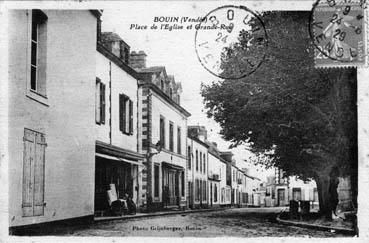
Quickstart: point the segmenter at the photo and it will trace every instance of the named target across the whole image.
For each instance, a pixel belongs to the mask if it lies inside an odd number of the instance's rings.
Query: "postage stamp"
[[[221,78],[232,79],[238,79],[246,76],[254,72],[264,60],[266,54],[267,40],[267,35],[261,18],[251,10],[245,6],[240,6],[226,5],[217,8],[209,12],[203,19],[196,31],[195,38],[195,45],[197,57],[204,68],[214,75]],[[226,62],[233,62],[238,64],[230,71],[224,68]]]
[[[54,1],[0,1],[0,59],[0,186],[0,239],[6,242],[33,241],[60,241],[119,242],[155,242],[171,237],[170,242],[212,242],[263,241],[266,236],[268,242],[295,242],[301,239],[344,237],[351,242],[369,242],[369,210],[367,196],[369,192],[369,121],[368,12],[364,1],[307,0],[221,1]]]
[[[316,48],[315,53],[315,61],[316,67],[361,67],[367,65],[367,48],[365,40],[367,33],[364,23],[368,17],[365,16],[367,4],[363,1],[345,0],[341,1],[331,0],[318,0],[314,5],[311,14],[309,25],[310,36]]]

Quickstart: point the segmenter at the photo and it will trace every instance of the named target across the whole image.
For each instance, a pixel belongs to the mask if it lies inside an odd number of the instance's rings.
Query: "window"
[[[202,187],[203,191],[202,194],[203,192],[202,200],[205,201],[207,197],[206,194],[206,181],[202,181],[203,185]]]
[[[95,119],[97,124],[105,124],[105,113],[106,109],[105,94],[105,84],[101,82],[102,81],[98,78],[96,78],[96,99],[95,97],[96,102]]]
[[[154,167],[154,197],[159,197],[159,168],[160,168],[158,164],[155,164]]]
[[[185,195],[185,174],[183,170],[181,173],[181,196],[184,197]]]
[[[173,152],[174,150],[174,126],[172,122],[170,122],[169,125],[169,150]]]
[[[198,171],[198,150],[196,150],[196,171]]]
[[[133,103],[129,98],[129,97],[123,94],[119,94],[119,125],[120,131],[128,135],[132,135],[133,133]]]
[[[31,49],[30,72],[30,90],[31,90],[43,96],[46,96],[46,61],[47,55],[46,51],[47,33],[46,24],[48,17],[40,10],[32,10],[31,38]]]
[[[202,152],[200,152],[200,171],[202,174]]]
[[[180,96],[181,95],[177,94],[177,102],[180,106]]]
[[[293,188],[292,191],[292,196],[293,200],[299,201],[300,199],[301,201],[301,188]]]
[[[24,136],[23,140],[24,145],[23,164],[23,175],[22,198],[22,204],[23,216],[35,216],[44,215],[44,193],[45,163],[45,153],[46,143],[44,134],[27,129],[24,129]]]
[[[192,165],[191,154],[191,148],[192,147],[188,146],[188,167],[190,171],[192,166],[191,163]]]
[[[205,167],[206,163],[206,157],[204,152],[203,157],[203,171],[205,175],[206,171],[206,165]]]
[[[162,79],[160,82],[160,87],[163,92],[164,90],[164,82]]]
[[[171,87],[169,92],[170,98],[173,98],[173,91]]]
[[[177,130],[177,153],[180,154],[181,154],[181,127],[178,127]]]
[[[214,202],[217,202],[218,200],[218,195],[217,184],[214,184]]]
[[[161,116],[160,119],[160,141],[162,146],[165,147],[165,121],[164,117]]]
[[[197,200],[197,179],[195,179],[195,183],[194,181],[195,184],[194,186],[195,196],[195,200]]]

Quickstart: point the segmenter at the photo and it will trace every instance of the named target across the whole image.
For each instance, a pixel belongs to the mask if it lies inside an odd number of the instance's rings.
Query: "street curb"
[[[111,221],[116,221],[121,220],[145,218],[161,216],[173,215],[182,214],[199,213],[204,212],[221,211],[226,210],[231,208],[217,208],[215,209],[208,209],[192,210],[180,211],[176,211],[162,212],[149,214],[139,215],[132,215],[120,217],[113,218],[99,219],[94,218],[94,223],[97,223]]]
[[[333,230],[337,233],[339,233],[351,235],[356,235],[356,234],[355,230],[351,229],[344,228],[338,227],[333,227],[320,225],[312,224],[301,222],[297,222],[281,219],[279,214],[276,218],[276,221],[281,224],[285,225],[301,227],[305,228],[318,229],[316,230],[328,231]]]

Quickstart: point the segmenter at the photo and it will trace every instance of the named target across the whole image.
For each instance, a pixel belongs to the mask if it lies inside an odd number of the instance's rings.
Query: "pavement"
[[[233,237],[300,237],[308,238],[315,237],[343,237],[348,235],[326,231],[280,224],[276,220],[276,216],[284,209],[275,207],[267,208],[232,208],[222,209],[192,210],[168,212],[161,212],[150,214],[145,214],[129,215],[122,217],[118,220],[102,219],[90,225],[61,227],[38,233],[38,235],[73,236],[107,236],[116,237],[137,236],[144,237],[148,236],[153,237],[220,237],[224,236]]]
[[[351,223],[346,222],[341,218],[335,219],[330,222],[317,219],[315,220],[294,220],[288,219],[288,215],[289,211],[287,209],[277,215],[276,220],[279,223],[285,225],[301,227],[311,229],[313,229],[325,231],[335,232],[347,235],[357,235],[357,233],[353,227]]]
[[[99,222],[117,220],[125,220],[129,219],[142,218],[153,217],[170,215],[183,214],[206,212],[219,211],[228,209],[230,208],[212,208],[208,209],[198,209],[190,210],[192,209],[181,210],[163,211],[148,213],[137,213],[133,215],[127,214],[129,215],[115,216],[111,216],[95,217],[94,220],[95,222]]]

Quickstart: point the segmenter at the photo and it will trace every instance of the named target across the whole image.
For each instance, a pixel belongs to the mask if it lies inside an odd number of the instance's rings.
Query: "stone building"
[[[149,210],[155,210],[163,208],[180,207],[186,207],[187,190],[186,189],[186,165],[187,119],[191,114],[180,105],[180,97],[182,90],[181,84],[175,81],[173,76],[167,75],[165,67],[161,66],[151,67],[146,67],[146,54],[142,51],[137,52],[131,52],[130,59],[130,65],[140,74],[140,78],[138,96],[140,108],[141,120],[141,144],[143,153],[146,154],[145,169],[142,173],[142,192]]]

